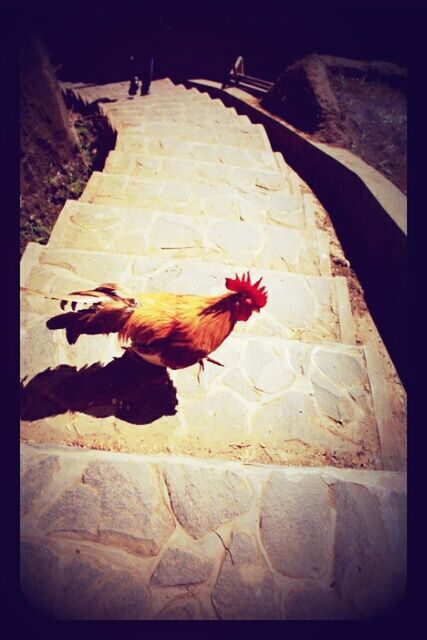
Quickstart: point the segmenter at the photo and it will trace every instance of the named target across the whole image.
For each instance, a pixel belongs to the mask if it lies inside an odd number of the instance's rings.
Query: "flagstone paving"
[[[365,619],[387,613],[400,601],[406,586],[406,490],[404,417],[390,391],[391,371],[376,348],[357,337],[346,278],[331,275],[330,234],[317,227],[312,194],[301,193],[300,180],[280,153],[273,152],[264,130],[207,95],[165,79],[153,82],[150,96],[128,97],[128,82],[99,85],[63,83],[63,90],[88,105],[95,103],[119,134],[103,171],[93,173],[79,201],[66,201],[47,246],[29,244],[21,262],[21,585],[26,600],[39,611],[56,619],[196,619]],[[210,363],[174,371],[143,363],[114,336],[82,336],[70,346],[63,331],[48,331],[45,320],[61,312],[60,300],[79,301],[70,292],[116,281],[129,295],[156,291],[204,295],[225,293],[224,278],[250,269],[253,279],[262,276],[270,295],[267,306],[247,323],[240,323],[213,355],[223,366]]]
[[[253,149],[223,145],[211,144],[181,140],[174,140],[145,138],[133,133],[119,131],[116,144],[115,150],[125,152],[158,156],[164,156],[171,159],[175,159],[203,161],[214,163],[219,163],[229,166],[263,168],[274,170],[281,170],[281,154],[270,151],[261,151]]]
[[[43,294],[61,299],[71,291],[93,288],[101,282],[117,282],[132,295],[142,292],[165,291],[177,294],[218,295],[223,291],[225,278],[244,271],[244,265],[233,263],[233,267],[192,259],[149,258],[66,249],[43,249],[26,282],[29,294],[24,297],[21,307],[23,311],[54,313],[60,308],[57,300],[38,295]],[[349,303],[347,286],[344,278],[310,276],[262,269],[252,271],[254,278],[263,277],[268,284],[270,300],[266,309],[250,322],[237,324],[233,332],[267,335],[305,340],[354,342],[354,329]]]
[[[226,264],[245,264],[248,268],[257,267],[310,275],[331,275],[329,252],[329,238],[326,233],[316,229],[304,230],[257,224],[246,222],[243,235],[240,221],[224,219],[202,219],[188,216],[153,212],[127,208],[101,205],[68,200],[57,221],[49,242],[51,248],[69,248],[134,255],[169,258],[188,258],[199,257],[209,261],[216,261]],[[238,236],[240,242],[236,245],[235,240]]]
[[[153,102],[151,97],[141,100],[130,98],[125,104],[122,100],[116,101],[99,102],[99,107],[100,111],[109,117],[115,114],[120,113],[129,115],[138,113],[142,115],[144,114],[180,112],[192,111],[195,115],[197,113],[214,112],[218,111],[226,115],[238,115],[234,107],[226,107],[222,101],[218,99],[211,99],[206,95],[199,94],[199,100],[185,100],[175,101],[170,99],[165,101],[160,104],[158,100]],[[238,116],[248,124],[251,122],[247,116]],[[184,97],[189,95],[187,90],[180,94]]]
[[[181,458],[173,456],[143,456],[41,445],[22,445],[21,520],[21,585],[28,601],[47,616],[59,619],[212,620],[362,619],[388,612],[403,596],[406,562],[405,513],[405,480],[402,474],[391,472],[354,471],[330,468],[314,469],[243,465],[238,463]]]
[[[215,125],[226,135],[228,131],[232,136],[237,132],[242,132],[251,134],[248,123],[244,120],[240,121],[236,119],[241,117],[232,114],[228,116],[221,113],[213,113],[210,111],[199,113],[182,113],[156,114],[153,116],[146,114],[143,118],[138,114],[115,115],[109,116],[112,125],[115,130],[139,131],[142,123],[154,133],[164,124],[170,125],[173,124],[177,126],[186,125],[190,123],[202,127],[209,127]],[[147,129],[140,129],[143,133]]]
[[[109,173],[151,178],[162,180],[196,181],[211,184],[230,186],[235,188],[242,187],[251,187],[256,191],[284,191],[288,193],[292,191],[292,183],[289,178],[290,171],[284,164],[282,171],[272,171],[256,168],[232,167],[220,164],[214,166],[208,162],[177,159],[170,159],[160,156],[152,156],[140,154],[134,154],[127,152],[114,151],[109,154],[104,169],[104,173]]]
[[[143,123],[152,123],[173,122],[180,123],[191,122],[199,125],[229,127],[244,130],[249,130],[253,126],[247,116],[238,116],[234,109],[225,109],[220,107],[213,101],[213,105],[208,105],[204,107],[195,106],[191,103],[188,107],[181,108],[177,105],[152,108],[142,108],[135,105],[135,109],[125,108],[113,108],[114,104],[102,104],[102,111],[110,120],[114,128],[118,130],[124,128],[137,127]]]
[[[211,218],[229,219],[238,221],[280,225],[290,227],[303,228],[313,224],[312,202],[310,197],[298,195],[286,190],[274,191],[255,189],[250,185],[234,187],[201,183],[196,181],[160,180],[153,176],[143,178],[124,175],[93,172],[80,199],[83,202],[107,205],[112,205],[174,213]]]
[[[158,139],[166,138],[172,140],[176,139],[180,140],[211,143],[218,144],[225,144],[229,146],[252,148],[260,150],[272,150],[264,129],[261,125],[242,125],[242,128],[232,127],[224,127],[222,123],[220,128],[212,128],[198,124],[189,123],[155,122],[152,121],[146,124],[143,123],[138,126],[134,125],[130,127],[131,131],[143,137],[148,137]],[[126,132],[126,125],[124,129]]]

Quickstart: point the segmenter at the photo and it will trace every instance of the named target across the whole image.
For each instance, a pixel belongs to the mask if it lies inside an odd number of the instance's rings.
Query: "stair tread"
[[[165,138],[199,142],[197,141],[219,144],[223,142],[229,146],[233,146],[263,150],[271,150],[271,146],[264,129],[261,125],[250,125],[251,129],[247,128],[243,130],[232,128],[227,128],[224,130],[216,128],[210,129],[200,125],[185,123],[151,123],[147,124],[142,124],[136,127],[132,127],[131,131],[142,137],[158,140]]]
[[[158,91],[155,89],[154,82],[150,88],[150,94],[145,96],[129,96],[128,92],[129,82],[123,82],[110,84],[80,87],[71,87],[67,89],[79,99],[88,104],[98,101],[107,100],[114,100],[117,104],[121,103],[126,104],[133,101],[144,102],[149,105],[172,103],[176,101],[193,101],[203,104],[208,103],[212,100],[207,93],[203,93],[193,88],[187,89],[181,85],[176,85],[172,87]]]
[[[263,190],[259,193],[250,187],[231,187],[224,185],[214,185],[192,181],[157,180],[123,175],[93,172],[80,198],[81,202],[92,202],[98,204],[124,206],[149,210],[179,213],[194,216],[223,218],[260,223],[265,223],[290,227],[305,228],[315,225],[311,198],[282,191],[278,192]]]
[[[128,89],[129,85],[129,80],[113,83],[103,83],[105,84],[61,81],[59,83],[61,88],[65,90],[73,90],[96,89],[101,90],[110,89],[115,90]],[[175,89],[180,86],[183,89],[182,85],[176,85],[168,78],[152,81],[150,89],[154,94],[167,92]]]
[[[218,261],[224,264],[245,264],[248,268],[255,267],[315,275],[331,275],[329,255],[329,237],[327,233],[317,230],[308,232],[296,229],[286,229],[238,221],[212,218],[206,220],[182,215],[144,211],[122,207],[108,207],[69,199],[60,213],[48,243],[49,248],[68,248],[157,257],[161,256],[175,259],[196,257],[208,261]],[[234,240],[239,237],[239,244]]]
[[[293,184],[290,175],[292,171],[284,162],[280,170],[273,171],[262,167],[239,167],[220,163],[214,164],[202,161],[189,160],[152,155],[131,153],[118,150],[114,150],[109,153],[103,171],[107,174],[111,173],[131,176],[151,180],[178,180],[202,182],[214,185],[223,185],[233,187],[246,187],[262,193],[266,190],[278,192],[285,191],[292,194]]]
[[[231,115],[235,118],[243,118],[251,122],[247,116],[239,116],[233,107],[226,107],[222,101],[217,98],[213,99],[204,98],[202,102],[193,100],[171,100],[167,102],[162,103],[156,102],[148,103],[143,100],[137,101],[129,101],[128,105],[121,102],[101,102],[99,105],[100,109],[107,115],[119,116],[122,115],[134,115],[146,113],[149,114],[160,112],[168,114],[175,112],[190,111],[194,112],[199,110],[211,113],[219,112],[225,115]]]
[[[157,112],[149,114],[108,114],[107,116],[114,129],[122,131],[128,131],[139,130],[141,126],[153,128],[163,125],[190,125],[198,128],[209,129],[214,129],[220,127],[222,130],[244,132],[249,134],[256,133],[256,126],[243,117],[217,111],[213,112],[204,110],[169,114],[158,114]]]
[[[257,165],[268,167],[279,167],[277,157],[281,155],[270,150],[261,150],[236,147],[225,144],[218,144],[179,140],[170,140],[166,138],[156,139],[149,138],[130,132],[118,132],[115,150],[126,152],[139,153],[150,155],[159,155],[172,158],[193,159],[216,163],[221,163],[244,167]]]
[[[263,336],[248,336],[233,332],[213,354],[224,366],[207,363],[199,384],[197,380],[198,365],[175,371],[167,370],[176,390],[179,409],[177,415],[163,415],[146,427],[136,449],[138,453],[150,453],[160,432],[160,441],[170,447],[171,453],[211,457],[232,457],[236,448],[248,448],[248,453],[257,456],[267,451],[272,461],[281,464],[355,466],[381,469],[380,448],[375,413],[363,348],[354,345],[306,343]],[[113,432],[120,439],[133,432],[132,411],[144,415],[144,393],[143,376],[136,381],[130,374],[128,356],[110,366],[131,382],[119,395],[129,407],[129,413],[124,412],[122,420],[107,413],[107,417],[94,419],[85,415],[85,408],[90,414],[89,400],[96,415],[97,402],[106,408],[107,399],[97,400],[94,381],[99,373],[92,379],[89,372],[73,372],[62,392],[55,387],[68,371],[54,369],[62,364],[79,369],[97,362],[105,365],[124,354],[115,336],[81,336],[73,346],[68,345],[63,331],[49,331],[45,325],[48,315],[30,314],[23,311],[21,377],[27,376],[27,383],[35,376],[49,368],[35,398],[27,400],[27,418],[44,417],[37,414],[37,403],[48,402],[67,407],[63,394],[73,389],[75,398],[93,388],[88,402],[76,406],[82,413],[58,415],[31,422],[23,432],[37,439],[38,427],[48,434],[49,441],[70,443],[70,418],[84,446],[93,446],[92,436],[108,438]]]

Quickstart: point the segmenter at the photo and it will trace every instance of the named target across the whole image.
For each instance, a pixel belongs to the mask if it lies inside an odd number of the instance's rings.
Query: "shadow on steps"
[[[120,358],[115,358],[105,366],[98,362],[80,369],[67,365],[61,365],[54,369],[48,369],[38,374],[25,385],[21,381],[21,419],[29,421],[62,414],[68,411],[76,411],[100,418],[114,416],[131,424],[149,424],[163,416],[175,414],[177,403],[176,390],[166,368],[149,364],[126,351]]]

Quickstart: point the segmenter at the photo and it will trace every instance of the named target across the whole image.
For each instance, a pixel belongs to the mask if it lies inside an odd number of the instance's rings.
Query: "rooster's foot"
[[[197,379],[200,384],[200,375],[203,370],[204,372],[204,362],[202,359],[198,361],[199,366],[199,370],[197,375]],[[215,360],[208,357],[204,358],[209,362],[210,362],[219,366],[224,366],[223,364]]]
[[[204,372],[204,364],[203,360],[199,360],[198,365],[199,363],[199,368],[197,376],[198,383],[200,384],[200,375],[203,370]]]

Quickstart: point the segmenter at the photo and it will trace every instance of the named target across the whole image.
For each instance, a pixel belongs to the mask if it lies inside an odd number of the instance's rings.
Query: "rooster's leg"
[[[199,366],[199,370],[197,376],[198,381],[200,384],[200,375],[203,370],[204,372],[204,363],[202,359],[198,361]],[[209,357],[204,358],[209,362],[210,362],[219,366],[224,366],[223,364]]]
[[[202,359],[198,361],[199,366],[199,370],[197,376],[198,383],[200,384],[200,375],[203,370],[204,372],[204,363]]]

